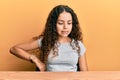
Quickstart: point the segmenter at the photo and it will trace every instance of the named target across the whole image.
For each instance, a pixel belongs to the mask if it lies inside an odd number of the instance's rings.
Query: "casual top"
[[[80,48],[80,52],[78,56],[77,48],[73,49],[69,42],[64,43],[60,43],[59,47],[58,48],[58,55],[54,57],[53,58],[54,54],[53,56],[53,51],[51,50],[49,55],[48,56],[48,60],[46,64],[47,70],[47,71],[56,72],[60,71],[58,72],[62,71],[66,72],[71,71],[76,72],[77,71],[77,67],[78,59],[80,56],[84,55],[84,54],[86,50],[86,49],[81,41],[78,41]],[[41,40],[43,39],[39,39],[38,42],[40,48],[41,46]],[[74,41],[73,39],[72,42]]]

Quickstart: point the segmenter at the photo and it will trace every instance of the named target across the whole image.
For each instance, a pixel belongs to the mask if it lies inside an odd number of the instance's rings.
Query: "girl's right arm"
[[[38,42],[38,40],[32,40],[24,43],[18,44],[10,48],[10,53],[11,53],[16,56],[20,58],[25,60],[34,62],[36,65],[40,70],[40,71],[44,71],[45,69],[45,64],[40,61],[35,55],[29,53],[28,51],[31,50],[35,49],[39,47]]]

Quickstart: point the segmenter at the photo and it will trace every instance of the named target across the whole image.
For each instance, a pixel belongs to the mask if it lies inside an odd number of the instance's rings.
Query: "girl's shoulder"
[[[80,47],[80,54],[81,56],[84,55],[84,54],[86,50],[86,48],[82,41],[78,40],[78,43]]]

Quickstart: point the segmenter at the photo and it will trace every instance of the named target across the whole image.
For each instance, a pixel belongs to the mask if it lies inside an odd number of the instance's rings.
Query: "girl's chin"
[[[68,37],[68,35],[60,35],[60,37]]]

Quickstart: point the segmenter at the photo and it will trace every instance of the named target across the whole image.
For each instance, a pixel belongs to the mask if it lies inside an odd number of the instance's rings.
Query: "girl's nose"
[[[67,28],[67,24],[65,22],[64,24],[64,29],[66,29]]]

